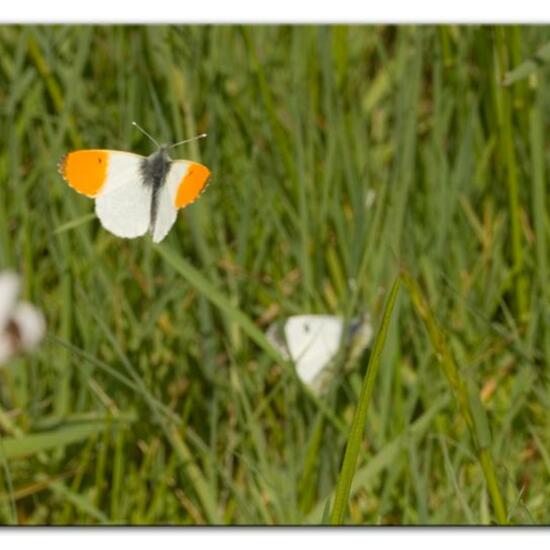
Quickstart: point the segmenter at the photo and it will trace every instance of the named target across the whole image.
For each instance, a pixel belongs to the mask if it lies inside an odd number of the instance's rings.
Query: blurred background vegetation
[[[381,360],[344,522],[356,524],[537,524],[550,522],[550,395],[547,381],[550,357],[549,206],[547,190],[549,89],[547,62],[548,27],[223,26],[37,26],[0,28],[0,269],[16,269],[24,278],[24,297],[41,307],[48,320],[48,336],[38,353],[15,359],[0,369],[0,521],[5,524],[312,524],[327,522],[354,411],[369,358],[369,350],[319,398],[314,397],[270,348],[262,335],[271,321],[299,313],[330,313],[350,317],[369,311],[376,332],[391,285],[400,272],[405,274]],[[66,151],[77,148],[111,148],[151,154],[151,143],[131,126],[135,119],[160,141],[171,142],[208,131],[208,139],[178,149],[178,155],[207,164],[214,176],[201,199],[183,212],[165,242],[156,247],[148,237],[129,241],[110,236],[93,216],[93,202],[71,191],[57,174],[56,163]]]

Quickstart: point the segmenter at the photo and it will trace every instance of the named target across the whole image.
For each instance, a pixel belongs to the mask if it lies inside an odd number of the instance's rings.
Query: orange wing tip
[[[211,173],[209,169],[203,165],[196,163],[191,163],[187,170],[179,185],[176,197],[175,204],[176,208],[182,208],[196,201],[205,189]]]
[[[59,172],[69,185],[77,191],[87,196],[92,197],[96,196],[101,190],[106,180],[109,156],[108,151],[96,150],[79,150],[67,154],[62,158],[58,164],[58,168]]]

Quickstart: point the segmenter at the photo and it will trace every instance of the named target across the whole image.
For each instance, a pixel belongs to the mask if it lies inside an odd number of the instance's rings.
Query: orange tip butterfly
[[[18,302],[20,283],[19,278],[15,273],[9,272],[0,273],[0,366],[17,353],[35,349],[44,336],[46,327],[43,315],[37,308],[26,302]]]
[[[168,150],[178,145],[207,136],[203,134],[171,145],[161,145],[138,125],[134,122],[132,123],[158,146],[158,150],[147,157],[128,152],[95,149],[73,151],[64,156],[58,166],[60,173],[70,186],[80,193],[95,199],[95,212],[104,228],[117,236],[125,238],[134,238],[150,232],[153,242],[158,243],[164,239],[175,222],[178,210],[194,202],[204,190],[210,175],[210,170],[201,164],[186,160],[172,160],[168,154]]]

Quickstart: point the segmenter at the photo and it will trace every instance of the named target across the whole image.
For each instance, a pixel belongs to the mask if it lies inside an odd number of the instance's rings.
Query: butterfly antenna
[[[182,144],[186,143],[200,139],[207,137],[207,135],[208,134],[204,133],[191,138],[187,139],[176,143],[169,146],[168,148],[172,148]]]
[[[140,126],[134,121],[132,121],[132,125],[136,127],[139,130],[153,142],[156,146],[160,148],[161,147],[159,143],[147,132]]]

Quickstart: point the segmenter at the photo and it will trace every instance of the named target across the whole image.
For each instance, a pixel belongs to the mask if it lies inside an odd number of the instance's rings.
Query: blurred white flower
[[[365,199],[365,205],[366,209],[371,209],[376,199],[376,193],[373,189],[369,189],[366,194]]]
[[[326,389],[333,374],[331,363],[342,345],[346,347],[350,360],[358,357],[368,345],[372,336],[372,328],[368,316],[353,320],[350,324],[348,331],[343,339],[344,321],[342,317],[326,315],[299,315],[290,317],[281,323],[273,323],[268,329],[266,334],[273,346],[277,348],[284,357],[293,361],[297,374],[301,381],[315,393],[320,394]]]
[[[43,315],[37,308],[28,303],[17,301],[20,288],[19,277],[13,272],[2,272],[0,276],[0,365],[6,362],[14,355],[20,352],[33,351],[44,337],[46,326]]]

